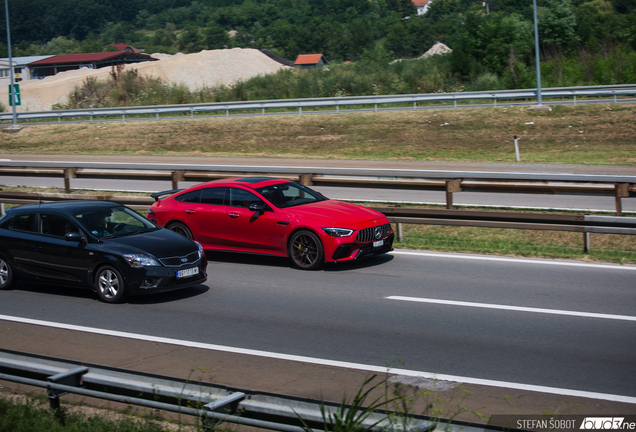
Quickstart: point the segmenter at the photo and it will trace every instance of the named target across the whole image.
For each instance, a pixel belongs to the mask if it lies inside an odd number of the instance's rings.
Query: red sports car
[[[187,189],[161,192],[150,195],[155,199],[146,216],[160,225],[200,242],[204,249],[265,254],[289,257],[294,265],[302,269],[317,269],[325,262],[349,261],[392,251],[394,233],[386,216],[379,212],[359,205],[332,200],[309,188],[289,180],[265,177],[248,177],[217,180],[197,185]]]

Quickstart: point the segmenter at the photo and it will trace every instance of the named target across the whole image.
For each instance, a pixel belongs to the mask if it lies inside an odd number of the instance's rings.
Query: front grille
[[[377,240],[384,238],[390,234],[391,228],[391,223],[386,223],[388,224],[380,225],[375,227],[367,228],[360,230],[355,239],[359,242],[369,242]],[[376,230],[379,230],[379,237],[376,236]]]
[[[164,258],[160,259],[161,263],[166,266],[180,266],[199,261],[199,252],[194,252],[185,256],[173,257]]]

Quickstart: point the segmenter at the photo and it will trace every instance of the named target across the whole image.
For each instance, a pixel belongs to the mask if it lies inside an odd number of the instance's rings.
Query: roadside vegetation
[[[239,117],[185,118],[174,120],[119,121],[86,123],[58,123],[28,126],[17,134],[0,134],[0,153],[59,154],[103,154],[238,157],[276,157],[314,159],[515,163],[514,136],[519,137],[520,163],[603,165],[636,165],[636,104],[604,104],[555,106],[549,111],[534,111],[519,107],[503,107],[393,111],[331,114]]]

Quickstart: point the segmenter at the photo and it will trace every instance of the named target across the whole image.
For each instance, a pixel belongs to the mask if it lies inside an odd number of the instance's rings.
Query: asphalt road
[[[0,294],[0,347],[187,378],[193,367],[205,367],[223,384],[339,401],[345,392],[355,393],[366,372],[376,372],[391,364],[394,373],[462,384],[472,395],[467,405],[485,414],[520,412],[538,414],[568,406],[571,413],[624,415],[636,413],[636,321],[635,266],[602,265],[546,260],[533,260],[447,254],[411,254],[400,252],[350,265],[330,266],[316,273],[293,270],[284,259],[237,255],[210,254],[209,283],[185,291],[132,299],[122,306],[99,303],[90,291],[30,284]],[[126,156],[126,163],[155,163],[315,166],[498,172],[564,172],[576,174],[636,175],[636,167],[559,166],[423,163],[384,161],[293,160]],[[457,192],[453,202],[463,204],[614,210],[613,198],[576,197],[585,201],[571,201],[569,196],[494,195]],[[398,196],[401,191],[368,190],[327,188],[323,191],[332,198],[386,201],[445,202],[442,194]],[[37,155],[37,160],[120,162],[121,157]],[[121,189],[159,190],[172,188],[168,183],[137,186],[125,181]],[[34,160],[33,155],[0,155],[0,159]],[[636,211],[634,200],[623,199],[623,211]],[[98,180],[98,189],[120,189]]]
[[[213,345],[238,352],[298,357],[366,366],[382,367],[391,364],[398,369],[427,376],[434,374],[460,382],[475,383],[481,380],[503,383],[565,389],[571,392],[593,392],[636,404],[636,319],[635,266],[601,265],[544,260],[509,259],[466,255],[406,253],[400,252],[350,265],[330,265],[320,272],[295,271],[284,259],[212,253],[209,283],[186,291],[132,299],[124,305],[100,304],[91,292],[24,284],[11,291],[1,292],[0,316],[12,316],[168,339]]]

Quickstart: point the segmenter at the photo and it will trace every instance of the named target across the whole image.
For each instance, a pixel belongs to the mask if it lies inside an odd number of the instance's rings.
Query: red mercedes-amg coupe
[[[265,177],[248,177],[217,180],[197,185],[187,189],[160,192],[150,195],[155,199],[146,216],[158,224],[199,242],[207,250],[242,252],[275,255],[289,257],[294,265],[302,269],[317,269],[327,262],[349,261],[392,251],[394,233],[386,216],[379,212],[359,205],[332,200],[309,188],[289,180]]]

